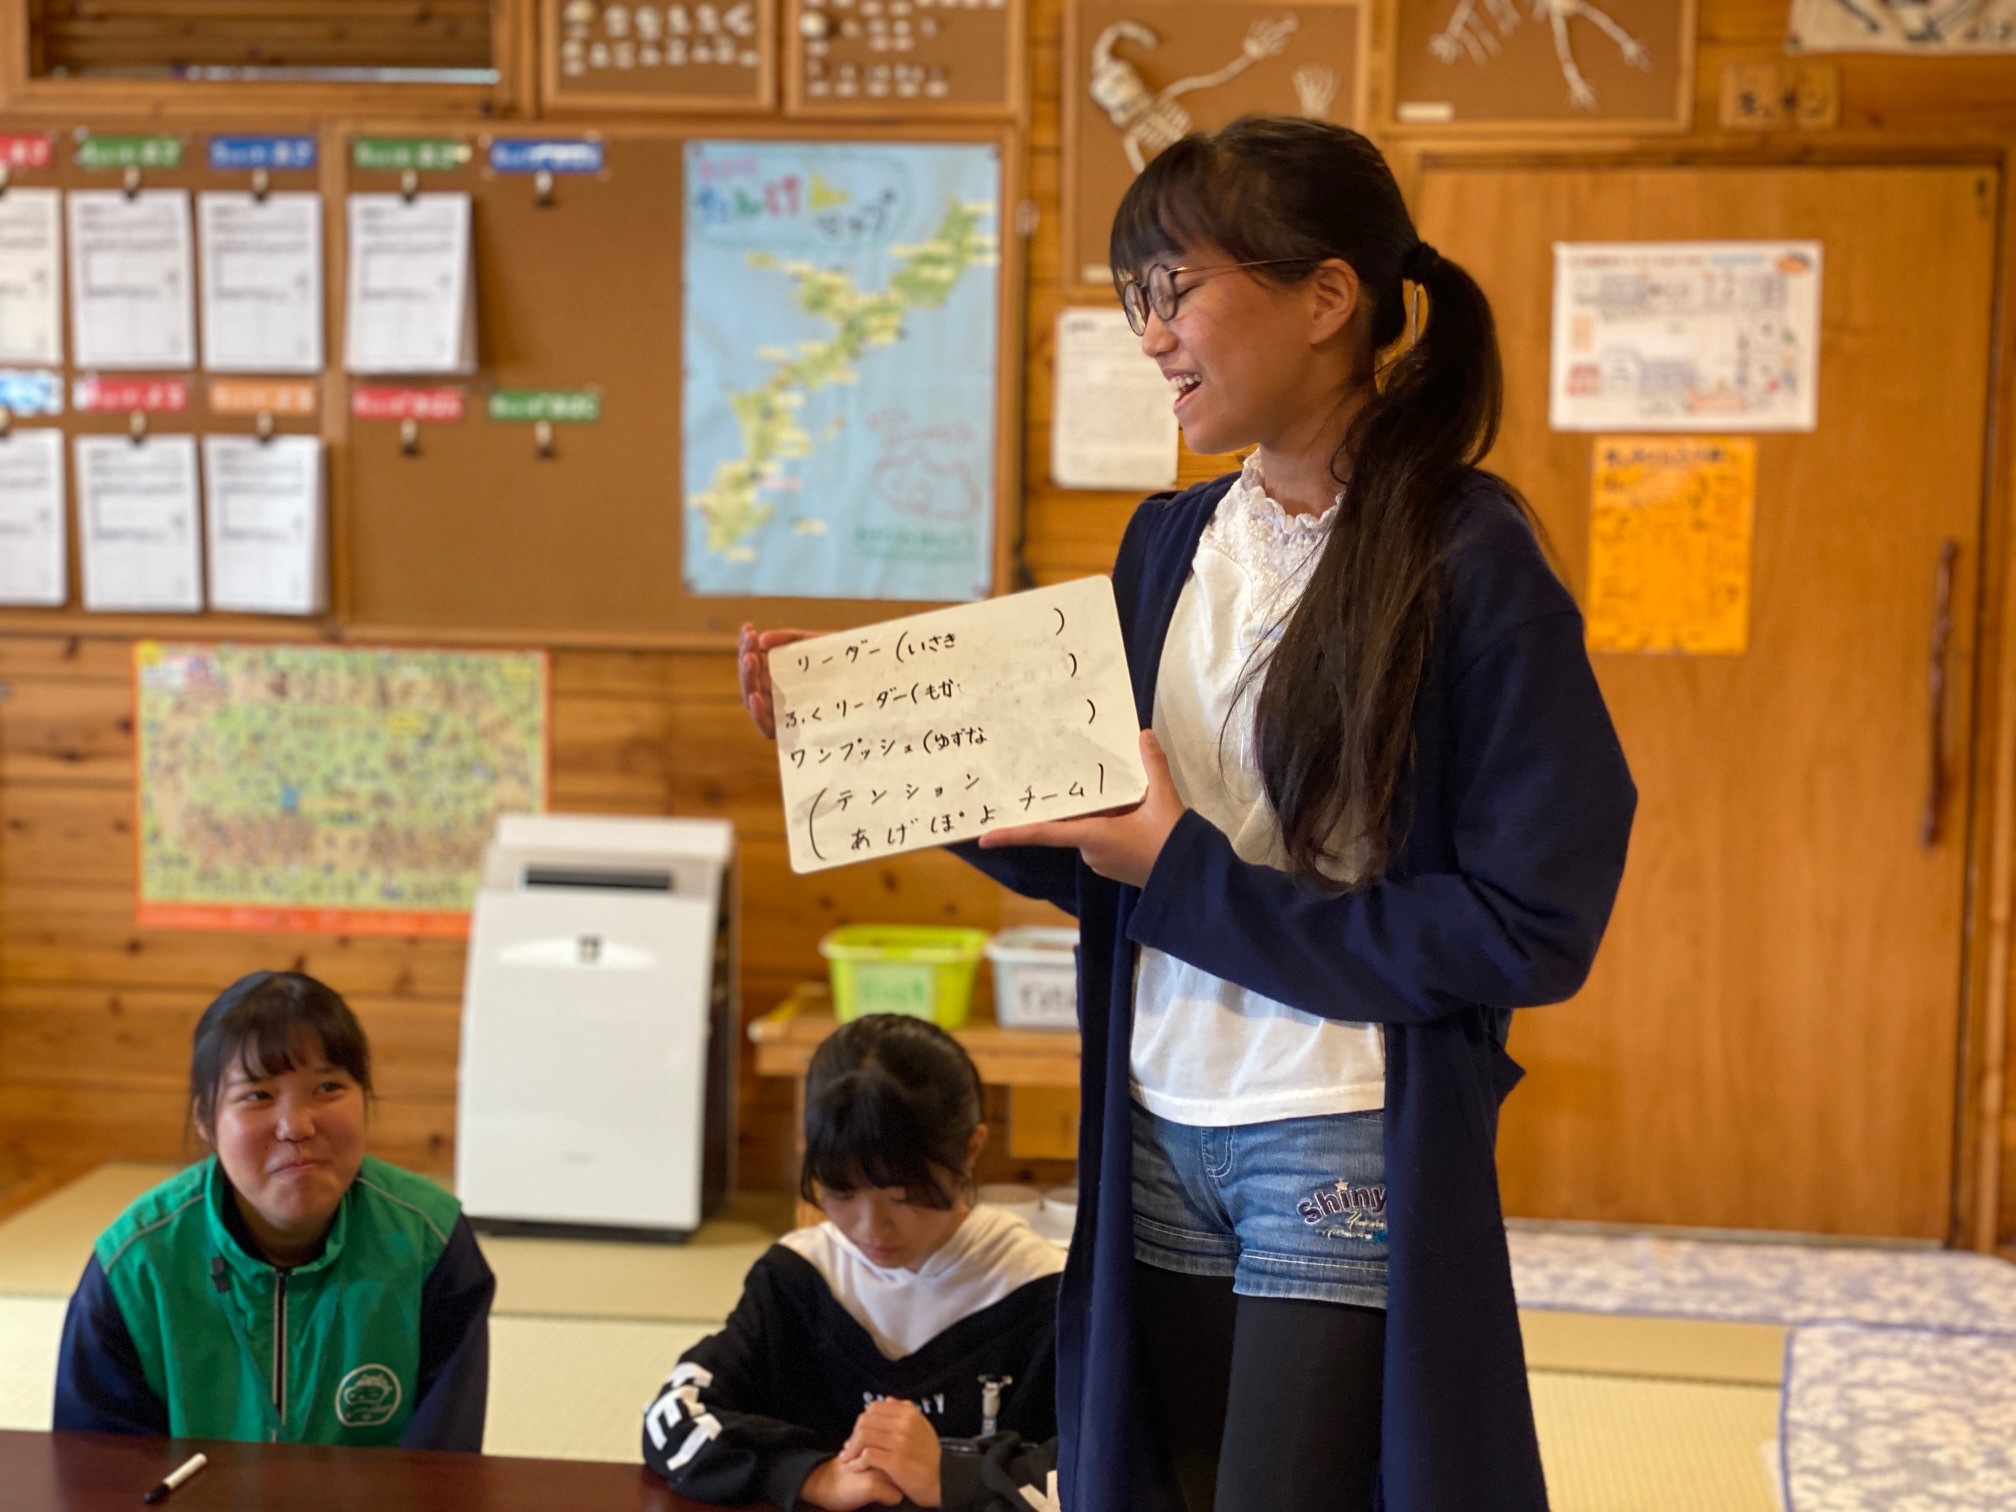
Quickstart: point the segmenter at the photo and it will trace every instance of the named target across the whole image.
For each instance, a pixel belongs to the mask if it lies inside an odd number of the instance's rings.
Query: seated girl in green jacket
[[[365,1034],[340,995],[299,973],[259,972],[226,988],[198,1021],[191,1060],[191,1122],[213,1154],[143,1195],[98,1239],[67,1314],[60,1350],[54,1428],[246,1440],[480,1450],[485,1420],[492,1275],[454,1198],[436,1184],[365,1155],[371,1065]]]

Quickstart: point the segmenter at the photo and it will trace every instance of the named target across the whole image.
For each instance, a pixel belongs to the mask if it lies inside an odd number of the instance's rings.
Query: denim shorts
[[[1312,1300],[1384,1308],[1386,1299],[1387,1239],[1382,1111],[1328,1115],[1228,1127],[1189,1126],[1163,1119],[1137,1104],[1132,1105],[1134,1239],[1136,1259],[1168,1271],[1203,1276],[1230,1276],[1239,1295]]]

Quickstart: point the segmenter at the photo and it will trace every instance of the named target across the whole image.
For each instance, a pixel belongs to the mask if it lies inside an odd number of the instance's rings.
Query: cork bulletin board
[[[75,365],[75,318],[66,277],[62,299],[65,361],[53,369],[34,369],[59,391],[60,412],[51,414],[32,407],[14,408],[8,418],[12,428],[55,428],[63,434],[67,480],[67,608],[0,608],[0,624],[14,629],[44,625],[57,616],[82,618],[82,556],[76,499],[74,437],[127,434],[141,447],[160,437],[196,434],[327,434],[329,385],[321,374],[274,377],[210,373],[194,368],[100,373]],[[228,146],[254,132],[259,139],[284,139],[297,155],[303,143],[319,142],[314,126],[282,117],[260,117],[256,128],[209,118],[97,117],[85,128],[39,114],[0,117],[10,187],[87,191],[188,191],[194,218],[195,196],[205,191],[253,192],[256,176],[246,168],[214,166],[231,158]],[[261,170],[258,180],[271,193],[317,191],[323,188],[319,144],[315,160]],[[211,612],[198,617],[222,627],[276,623],[263,617]],[[122,615],[89,614],[92,624],[117,623]],[[278,624],[300,627],[314,619],[289,616]],[[326,258],[331,236],[325,204],[324,245]],[[213,142],[228,149],[213,156]]]
[[[888,616],[883,600],[695,594],[687,589],[681,485],[683,167],[689,142],[725,139],[806,140],[806,127],[741,119],[612,127],[595,135],[604,155],[600,172],[556,176],[545,204],[529,176],[490,170],[493,142],[554,132],[469,133],[466,160],[421,175],[421,190],[462,189],[473,195],[478,371],[413,385],[446,396],[437,410],[359,412],[352,380],[345,485],[348,623],[371,634],[417,636],[491,632],[559,643],[602,640],[636,644],[715,643],[746,619],[833,629]],[[994,376],[992,583],[1005,584],[1020,452],[1012,429],[1019,367],[1020,240],[1002,236],[996,282],[998,342]],[[1004,205],[1021,192],[1005,129],[861,127],[842,135],[863,142],[959,141],[998,146]],[[546,455],[537,448],[535,415],[512,397],[541,391],[582,397],[584,424],[557,419]],[[399,189],[401,173],[356,167],[343,149],[350,191]]]
[[[667,5],[600,4],[597,0],[539,0],[538,52],[543,106],[553,113],[605,111],[741,113],[773,111],[777,94],[777,0],[677,0]]]
[[[1013,119],[1019,115],[1024,91],[1025,26],[1023,0],[781,0],[784,10],[786,110],[806,118]]]
[[[1397,0],[1390,124],[1396,128],[1540,131],[1557,133],[1684,130],[1690,120],[1695,33],[1695,0],[1593,0],[1575,7],[1544,0]],[[1563,11],[1558,33],[1549,16],[1550,5]]]
[[[1365,92],[1367,7],[1356,0],[1306,0],[1293,4],[1256,4],[1246,0],[1074,0],[1066,14],[1064,82],[1064,273],[1067,284],[1110,289],[1107,246],[1114,211],[1141,166],[1161,148],[1190,130],[1215,128],[1247,113],[1296,114],[1358,126]]]

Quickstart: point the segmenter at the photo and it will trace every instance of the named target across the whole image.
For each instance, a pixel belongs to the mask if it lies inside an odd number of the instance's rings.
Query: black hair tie
[[[1403,260],[1401,271],[1403,277],[1415,282],[1423,282],[1440,264],[1442,260],[1436,249],[1424,240],[1417,240]]]

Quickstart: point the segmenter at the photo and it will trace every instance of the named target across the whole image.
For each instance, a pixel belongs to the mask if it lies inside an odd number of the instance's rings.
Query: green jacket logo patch
[[[402,1400],[402,1389],[397,1375],[387,1367],[374,1364],[357,1367],[343,1377],[335,1393],[335,1406],[340,1423],[355,1428],[379,1426],[391,1420]]]

